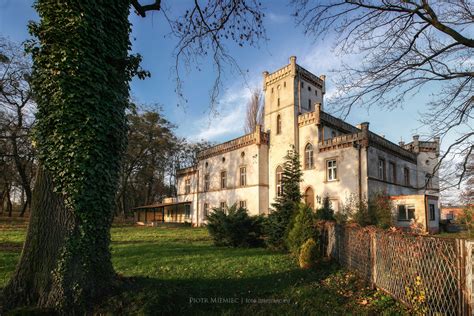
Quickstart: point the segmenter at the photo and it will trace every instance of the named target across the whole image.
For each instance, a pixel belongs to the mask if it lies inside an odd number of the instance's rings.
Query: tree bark
[[[62,197],[53,191],[52,179],[44,168],[39,165],[35,187],[32,198],[31,213],[26,239],[19,262],[13,275],[4,291],[5,303],[4,308],[8,310],[20,306],[32,306],[71,313],[75,311],[81,313],[89,307],[85,304],[93,302],[101,297],[113,288],[115,275],[110,259],[107,242],[105,251],[98,250],[94,255],[82,253],[84,248],[76,246],[93,241],[88,234],[81,234],[82,227],[79,221],[72,211],[66,207]],[[103,266],[98,268],[96,262]]]

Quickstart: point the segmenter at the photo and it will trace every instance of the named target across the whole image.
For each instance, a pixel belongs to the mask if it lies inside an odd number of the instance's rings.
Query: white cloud
[[[282,23],[286,23],[290,20],[290,16],[289,15],[285,15],[272,12],[270,12],[266,14],[266,16],[269,20],[270,22],[274,23],[278,23],[278,24]]]
[[[207,114],[195,121],[195,125],[197,126],[197,132],[189,138],[193,140],[223,141],[244,134],[243,129],[246,112],[246,105],[251,96],[251,92],[248,88],[244,88],[242,83],[239,88],[231,89],[227,90],[220,102],[217,111],[218,113],[214,115]]]

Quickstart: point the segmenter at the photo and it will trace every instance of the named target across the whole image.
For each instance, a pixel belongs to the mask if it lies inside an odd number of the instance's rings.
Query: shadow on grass
[[[346,298],[321,286],[321,281],[339,269],[335,264],[323,263],[315,270],[306,270],[296,269],[279,273],[271,273],[261,276],[237,278],[233,277],[216,279],[202,278],[198,275],[191,279],[181,279],[165,280],[157,278],[137,277],[124,278],[122,291],[111,298],[99,307],[97,312],[110,312],[114,314],[133,314],[137,313],[146,315],[163,314],[242,314],[242,312],[256,314],[266,314],[295,313],[298,309],[300,314],[305,314],[304,309],[310,305],[311,314],[332,314],[339,312],[338,308],[343,306]]]

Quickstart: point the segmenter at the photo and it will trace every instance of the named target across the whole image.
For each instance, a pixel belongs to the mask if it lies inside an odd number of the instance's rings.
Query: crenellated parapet
[[[252,133],[247,134],[238,138],[217,145],[204,150],[198,153],[197,158],[201,160],[202,159],[206,159],[213,156],[218,155],[238,149],[244,147],[255,144],[259,145],[264,144],[268,145],[269,141],[269,135],[261,130],[261,126],[257,126],[256,130]]]
[[[320,152],[329,151],[344,148],[351,147],[353,146],[363,139],[363,133],[361,132],[357,132],[359,133],[341,135],[336,137],[321,141],[318,143],[318,147]]]

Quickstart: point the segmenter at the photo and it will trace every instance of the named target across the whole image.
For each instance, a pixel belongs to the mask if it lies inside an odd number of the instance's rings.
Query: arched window
[[[279,134],[281,134],[281,117],[279,114],[277,117],[277,129],[276,133]]]
[[[278,166],[276,170],[276,191],[277,197],[278,197],[282,196],[283,192],[282,180],[283,170],[281,166]]]
[[[314,209],[314,192],[312,188],[310,187],[308,187],[305,192],[304,196],[305,204],[307,204],[310,208]]]
[[[305,154],[304,161],[305,169],[310,169],[314,167],[314,153],[312,144],[308,143],[305,148]]]

